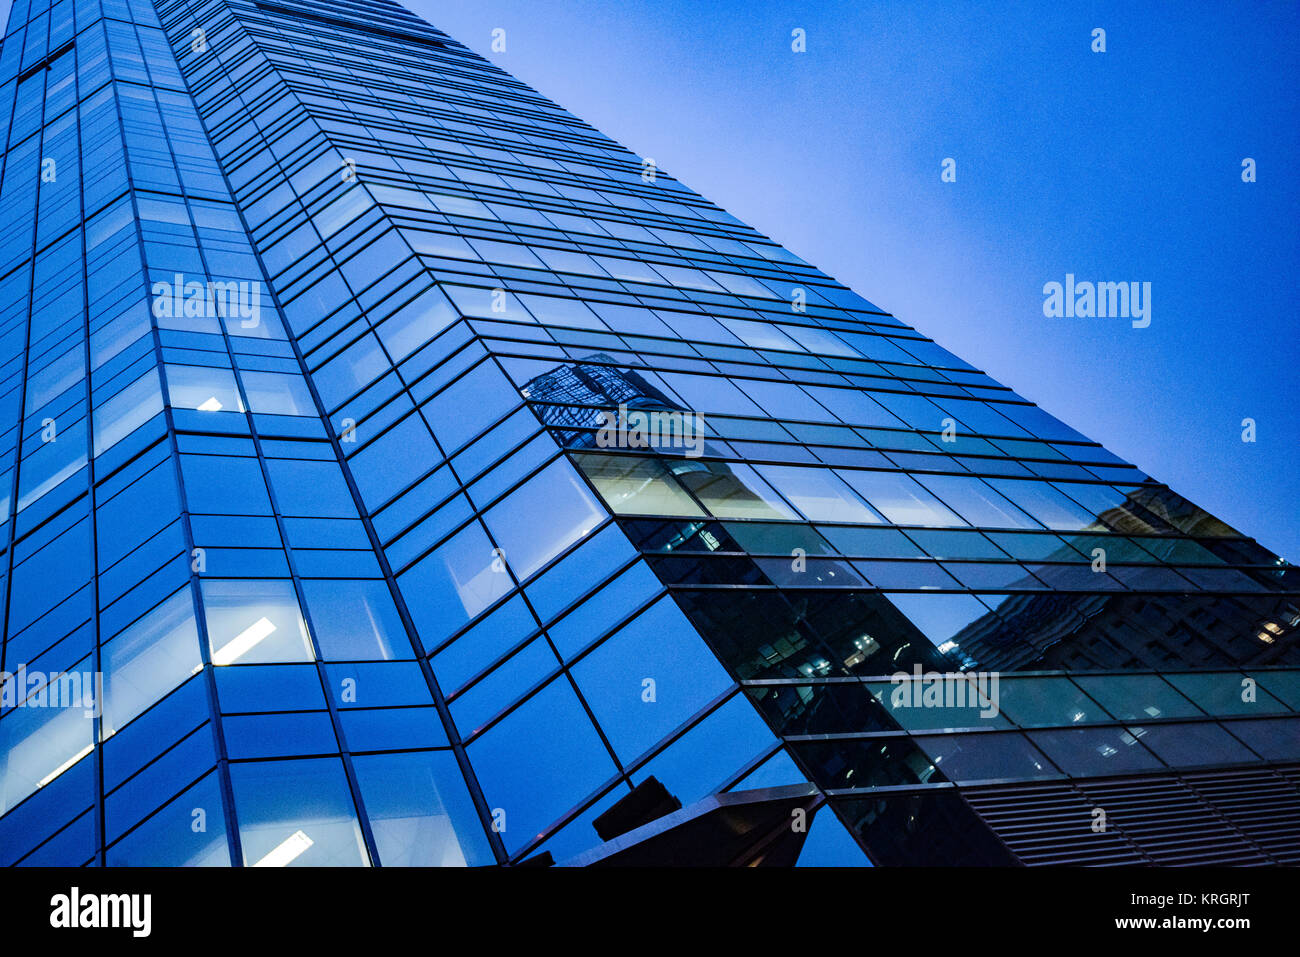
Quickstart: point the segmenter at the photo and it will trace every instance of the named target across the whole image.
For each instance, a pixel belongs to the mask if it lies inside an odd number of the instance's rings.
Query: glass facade
[[[8,865],[474,865],[571,860],[603,843],[596,826],[658,781],[680,805],[802,788],[812,812],[799,863],[1297,862],[1293,824],[1300,816],[1300,580],[1292,566],[940,347],[388,0],[17,0],[0,51],[0,216],[0,569],[4,597],[0,743],[0,861]],[[1171,837],[1195,815],[1195,837]]]

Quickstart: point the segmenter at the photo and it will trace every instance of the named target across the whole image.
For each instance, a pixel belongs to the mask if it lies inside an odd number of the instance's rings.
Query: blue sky
[[[1292,170],[1300,140],[1296,90],[1300,61],[1300,4],[1070,4],[873,3],[659,0],[407,0],[409,8],[878,304],[1292,561],[1300,554],[1296,296],[1300,187]],[[1042,286],[1068,274],[1091,280],[1152,282],[1152,323],[1143,330],[1116,319],[1044,318]],[[1258,182],[1240,180],[1244,157],[1258,161]],[[806,30],[807,53],[791,52],[791,29]],[[956,183],[940,182],[940,163],[956,159]],[[506,52],[490,51],[492,29],[506,29]],[[1255,444],[1241,442],[1242,419],[1258,423]],[[1106,53],[1089,49],[1095,27],[1106,29]]]
[[[1294,3],[1218,4],[985,4],[632,0],[409,0],[410,9],[846,284],[1238,528],[1295,561],[1300,552],[1297,398],[1300,188],[1291,169],[1300,141],[1297,95],[1300,6]],[[1044,318],[1042,285],[1068,273],[1087,280],[1152,282],[1152,323],[1142,330],[1121,319]],[[941,161],[957,160],[957,182],[940,182]],[[1241,182],[1244,157],[1258,162],[1257,183]],[[807,53],[790,51],[793,28],[806,30]],[[506,29],[506,52],[491,52],[491,30]],[[1095,27],[1106,29],[1106,53],[1090,51]],[[1241,421],[1257,422],[1257,442],[1243,444]]]

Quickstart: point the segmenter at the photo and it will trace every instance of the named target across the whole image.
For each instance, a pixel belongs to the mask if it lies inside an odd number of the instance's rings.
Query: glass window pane
[[[363,709],[349,708],[340,712],[340,720],[349,748],[354,754],[367,751],[412,750],[448,746],[448,737],[436,708],[429,706],[414,707]]]
[[[543,829],[617,773],[614,764],[565,677],[561,676],[469,745],[468,755],[478,775],[488,806],[505,816],[501,836],[508,851],[519,849]]]
[[[68,479],[87,465],[87,424],[85,418],[65,428],[50,426],[57,429],[54,440],[44,441],[32,452],[23,459],[20,470],[18,510],[21,511]]]
[[[1159,761],[1141,745],[1137,737],[1124,728],[1086,728],[1029,732],[1030,739],[1047,754],[1057,766],[1071,776],[1087,777],[1143,770],[1157,770],[1163,767]]]
[[[257,459],[247,457],[183,454],[180,457],[184,485],[190,512],[200,514],[255,515],[272,515],[272,510],[262,469]]]
[[[987,536],[1013,557],[1022,560],[1037,560],[1077,562],[1081,557],[1059,537],[1048,533],[1036,534],[993,532],[987,532]]]
[[[1226,725],[1233,734],[1266,760],[1273,761],[1300,761],[1300,717],[1290,717],[1256,720],[1234,721]]]
[[[124,438],[137,428],[162,411],[163,407],[159,378],[156,369],[150,369],[147,373],[95,408],[93,420],[94,452],[97,456]]]
[[[443,639],[485,610],[513,587],[512,578],[479,524],[473,523],[455,535],[431,554],[401,574],[397,580],[426,649],[431,649]]]
[[[104,720],[104,734],[113,733],[196,672],[201,669],[199,638],[190,590],[188,586],[165,601],[142,619],[103,645],[101,656],[106,696]]]
[[[956,782],[1005,779],[1030,780],[1060,776],[1058,772],[1042,753],[1021,734],[962,734],[958,735],[926,736],[916,738],[917,742],[949,780]]]
[[[539,472],[485,514],[485,522],[496,540],[500,544],[511,567],[521,579],[527,578],[566,548],[586,535],[605,518],[605,513],[565,460],[559,460]]]
[[[377,333],[394,363],[401,361],[452,323],[458,318],[447,299],[438,288],[434,287],[424,292],[387,319],[378,327]]]
[[[573,666],[573,676],[611,744],[625,764],[642,753],[726,689],[732,681],[672,599],[666,596]]]
[[[182,793],[108,850],[107,862],[110,867],[141,866],[164,867],[229,866],[230,860],[219,781],[216,772],[211,772],[200,781]],[[195,809],[203,811],[204,830],[195,830]]]
[[[675,463],[672,468],[679,481],[696,494],[712,514],[720,518],[772,518],[795,519],[799,517],[750,466],[733,463],[704,463],[683,461]]]
[[[323,659],[329,661],[410,659],[413,652],[395,605],[385,583],[381,581],[306,580],[302,586],[318,645]]]
[[[972,525],[984,527],[1023,528],[1040,527],[1037,523],[995,490],[976,477],[952,476],[920,476],[917,480],[945,502]]]
[[[517,594],[486,616],[462,636],[434,656],[431,664],[444,692],[453,694],[485,667],[522,643],[523,639],[537,630],[538,625],[521,595]]]
[[[1250,751],[1216,723],[1206,721],[1183,724],[1130,727],[1129,731],[1141,739],[1142,743],[1171,767],[1192,767],[1244,763],[1258,760]]]
[[[425,417],[443,449],[450,454],[519,405],[521,401],[520,393],[505,377],[494,362],[486,360],[444,390],[423,406]]]
[[[77,707],[31,707],[14,707],[0,721],[0,755],[6,756],[0,771],[0,813],[7,811],[39,788],[43,787],[91,753],[93,738],[93,708]]]
[[[885,596],[942,652],[947,653],[956,649],[954,642],[967,626],[993,614],[987,607],[973,596],[962,594],[920,594],[890,593]]]
[[[955,590],[960,587],[958,582],[937,563],[925,561],[858,561],[853,563],[854,568],[876,587],[882,589],[899,589]]]
[[[848,486],[829,469],[806,468],[791,466],[760,466],[757,471],[808,518],[815,521],[878,523],[882,520],[858,498]]]
[[[255,413],[295,416],[316,416],[318,412],[305,382],[300,376],[258,371],[243,371],[241,375],[251,410]]]
[[[454,756],[446,751],[400,754],[368,755],[354,757],[354,766],[380,859],[383,866],[475,866],[496,863]]]
[[[849,832],[834,814],[826,814],[827,807],[815,817],[796,863],[796,867],[871,867],[871,863]],[[786,757],[783,751],[777,758]]]
[[[1009,479],[990,479],[989,484],[1047,528],[1062,530],[1080,530],[1092,527],[1096,524],[1096,517],[1044,482],[1028,481]]]
[[[1122,720],[1140,720],[1199,716],[1203,712],[1157,675],[1115,675],[1099,676],[1075,675],[1073,680],[1112,714]]]
[[[1300,670],[1291,669],[1275,671],[1252,671],[1250,675],[1256,679],[1258,683],[1293,709],[1300,710]]]
[[[717,792],[723,783],[735,777],[759,755],[771,749],[777,740],[744,695],[735,695],[663,750],[633,774],[634,782],[639,783],[649,776],[654,776],[685,805]],[[739,789],[806,782],[804,775],[795,768],[778,766],[769,767],[768,784],[760,781],[743,784]],[[793,765],[787,758],[784,765]]]
[[[1019,678],[1003,676],[999,686],[999,704],[1005,714],[1022,727],[1059,726],[1106,721],[1112,718],[1065,677],[1027,677]]]
[[[833,550],[821,536],[807,526],[787,524],[737,523],[723,526],[743,550],[755,555],[762,554],[790,556],[797,547],[809,555],[823,555],[834,554]],[[873,531],[894,531],[887,529],[873,529]]]
[[[990,679],[973,675],[968,679],[955,672],[948,675],[923,676],[919,682],[912,676],[889,682],[867,682],[868,689],[905,731],[974,727],[1011,728],[1011,724],[991,699],[993,688]]]
[[[1005,559],[1006,555],[989,541],[985,536],[977,532],[966,531],[917,529],[908,531],[909,537],[924,548],[931,556],[944,559],[967,559],[976,558]]]
[[[677,517],[703,516],[702,511],[668,473],[664,465],[655,459],[629,456],[577,455],[576,459],[580,467],[595,486],[609,508],[617,514],[642,514]]]
[[[188,409],[206,412],[245,412],[232,371],[228,369],[207,367],[169,364],[165,366],[169,403],[173,408]]]
[[[818,530],[844,555],[851,556],[886,558],[902,558],[925,557],[924,551],[899,530],[890,528],[874,528],[819,526]]]
[[[245,866],[366,866],[369,862],[341,761],[337,758],[235,763],[230,770]]]
[[[1260,715],[1287,711],[1287,707],[1253,680],[1238,672],[1216,672],[1212,673],[1180,673],[1166,675],[1167,680],[1185,695],[1211,715]]]
[[[903,525],[947,526],[962,526],[966,523],[910,477],[901,473],[852,470],[839,470],[838,474],[860,494],[890,522]]]
[[[314,659],[291,581],[203,580],[202,591],[213,665],[309,661]]]

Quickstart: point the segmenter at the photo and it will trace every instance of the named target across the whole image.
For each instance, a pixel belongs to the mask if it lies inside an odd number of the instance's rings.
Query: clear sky
[[[1212,3],[1020,3],[710,0],[406,0],[410,9],[846,284],[1293,562],[1300,556],[1300,425],[1297,421],[1298,274],[1300,4],[1292,2]],[[1043,285],[1069,274],[1096,281],[1152,282],[1152,323],[1140,330],[1121,319],[1043,317]],[[791,52],[791,30],[806,30],[807,52]],[[491,52],[491,30],[506,29],[506,52]],[[1256,159],[1258,182],[1241,182],[1245,157]],[[941,161],[956,159],[956,182],[941,182]],[[1106,53],[1092,53],[1092,30],[1106,30]],[[1241,441],[1244,418],[1256,420],[1257,442]]]

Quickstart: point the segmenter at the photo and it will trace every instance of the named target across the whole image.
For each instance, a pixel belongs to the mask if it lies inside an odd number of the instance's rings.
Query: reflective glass
[[[916,741],[948,779],[959,783],[986,780],[1031,780],[1059,776],[1059,773],[1047,758],[1021,734],[964,734],[918,737]]]
[[[298,376],[267,372],[244,371],[241,376],[251,410],[256,413],[296,416],[314,416],[318,414],[305,381]]]
[[[624,763],[636,757],[727,688],[731,679],[670,598],[663,598],[583,658],[572,668],[572,674],[607,737]]]
[[[780,466],[760,466],[757,471],[766,479],[806,517],[814,521],[827,521],[873,523],[881,519],[859,499],[845,483],[829,470]]]
[[[468,754],[478,774],[487,801],[504,825],[501,834],[507,849],[516,850],[615,773],[615,767],[565,677],[560,677],[469,745]]]
[[[1029,737],[1056,765],[1071,776],[1097,776],[1163,768],[1160,761],[1141,745],[1139,737],[1124,728],[1081,728],[1030,732]]]
[[[1075,675],[1072,680],[1117,718],[1123,720],[1143,720],[1200,716],[1202,712],[1158,675],[1113,675],[1101,676]]]
[[[202,366],[170,365],[166,366],[167,387],[170,405],[175,408],[188,409],[211,413],[220,412],[244,412],[245,408],[237,387],[233,372],[227,369]]]
[[[117,730],[201,668],[199,635],[194,617],[191,593],[188,588],[176,593],[139,621],[104,644],[101,655],[106,697],[103,725],[105,735]]]
[[[412,651],[404,628],[386,584],[381,581],[309,580],[301,583],[314,633],[323,658],[332,661],[411,658]]]
[[[231,764],[230,771],[245,866],[268,867],[299,866],[367,866],[369,862],[341,761],[337,758],[308,759]]]
[[[482,612],[514,586],[506,567],[510,556],[502,556],[492,544],[477,523],[466,527],[398,577],[399,586],[427,650]]]
[[[595,486],[607,505],[617,514],[646,514],[668,516],[703,516],[703,512],[669,474],[664,465],[654,459],[641,457],[597,455],[580,455],[575,458],[586,476]]]
[[[566,461],[557,461],[532,477],[523,485],[486,513],[485,520],[494,537],[504,549],[512,567],[520,578],[528,577],[569,546],[588,534],[606,515]]]
[[[216,773],[212,772],[177,797],[107,850],[107,862],[110,867],[125,866],[182,867],[193,866],[229,866],[230,861],[220,788]],[[201,821],[201,829],[194,825]]]
[[[453,755],[448,750],[399,754],[364,755],[354,758],[354,766],[381,863],[386,866],[476,866],[495,863],[488,842]]]
[[[221,580],[206,579],[201,583],[212,663],[216,665],[305,661],[314,659],[292,583],[287,581]]]

